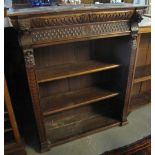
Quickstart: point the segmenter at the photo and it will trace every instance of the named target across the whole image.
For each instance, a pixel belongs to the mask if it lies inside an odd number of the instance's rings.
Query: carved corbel
[[[29,31],[31,26],[31,24],[30,20],[31,22],[30,18],[26,17],[28,18],[18,18],[18,25],[20,28],[20,30],[27,31]]]
[[[32,39],[29,31],[24,31],[26,32],[22,32],[22,34],[20,36],[20,43],[23,51],[25,62],[27,68],[30,68],[35,66],[35,62],[34,57],[32,45]]]
[[[133,38],[134,39],[137,37],[138,33],[138,23],[140,23],[141,22],[143,18],[142,19],[143,11],[139,10],[136,10],[131,19],[131,23],[130,21],[131,25],[131,35]]]
[[[34,57],[32,45],[32,38],[30,29],[30,25],[29,21],[27,24],[26,21],[28,20],[22,20],[25,22],[21,22],[21,19],[19,23],[20,25],[21,23],[20,27],[22,28],[19,35],[19,43],[22,48],[22,49],[24,56],[26,68],[33,68],[35,66],[35,62]]]

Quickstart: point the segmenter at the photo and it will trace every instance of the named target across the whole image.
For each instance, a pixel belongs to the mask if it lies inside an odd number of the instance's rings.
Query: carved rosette
[[[33,68],[35,66],[35,62],[33,53],[33,49],[24,49],[23,52],[24,54],[25,64],[27,68]]]

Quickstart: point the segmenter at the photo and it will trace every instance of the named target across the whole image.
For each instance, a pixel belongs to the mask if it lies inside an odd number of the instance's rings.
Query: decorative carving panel
[[[83,10],[83,8],[75,9],[68,10],[66,11],[62,9],[56,11],[52,10],[43,11],[37,12],[38,8],[36,9],[29,9],[33,12],[22,12],[18,15],[19,14],[12,16],[11,14],[11,19],[15,27],[21,30],[21,46],[24,48],[30,48],[44,46],[51,44],[62,43],[73,41],[77,41],[81,39],[85,40],[86,39],[106,37],[109,34],[116,36],[119,33],[123,35],[128,35],[131,31],[131,35],[136,35],[137,31],[136,23],[137,23],[141,20],[141,16],[143,12],[142,9],[136,9],[131,7],[122,9],[119,5],[118,8],[105,9],[104,6],[93,6],[93,9]]]
[[[121,21],[116,22],[113,22],[99,23],[80,25],[72,25],[71,27],[65,26],[67,27],[58,27],[41,30],[37,31],[37,30],[32,32],[32,41],[35,45],[36,44],[40,42],[58,41],[63,40],[68,40],[77,38],[81,38],[90,36],[97,36],[104,35],[112,33],[116,33],[130,31],[130,27],[128,21]]]
[[[72,14],[58,16],[46,16],[31,18],[30,22],[31,24],[31,28],[38,28],[45,27],[56,26],[60,26],[78,24],[89,23],[100,22],[113,21],[122,20],[126,20],[130,19],[133,13],[133,11],[116,11],[114,12],[102,12],[90,13]]]
[[[25,62],[27,68],[30,68],[35,66],[35,62],[33,53],[33,49],[25,49],[23,50]]]

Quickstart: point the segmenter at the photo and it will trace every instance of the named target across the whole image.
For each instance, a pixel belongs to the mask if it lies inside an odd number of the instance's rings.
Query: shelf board
[[[132,111],[140,107],[150,103],[151,101],[151,94],[149,93],[141,93],[141,94],[133,96],[131,99],[130,107],[130,111]]]
[[[5,130],[4,128],[4,133],[5,133],[9,132],[13,130],[12,128],[6,128]]]
[[[8,117],[4,117],[4,122],[10,121]]]
[[[86,106],[78,108],[79,109],[73,110],[65,111],[59,114],[52,115],[48,117],[45,117],[44,122],[45,120],[45,126],[46,132],[50,141],[51,141],[51,146],[57,145],[75,139],[85,136],[91,133],[94,133],[100,131],[105,130],[114,126],[120,125],[120,118],[117,112],[117,108],[113,109],[113,106],[107,102],[106,101],[104,105],[99,102],[98,102],[91,106]]]
[[[114,92],[101,89],[102,88],[92,87],[88,87],[90,88],[86,88],[75,91],[68,92],[63,94],[60,94],[52,96],[41,98],[41,104],[43,111],[43,115],[45,116],[49,115],[66,110],[72,109],[78,107],[95,102],[110,98],[118,95],[119,94],[118,92]]]
[[[4,111],[4,114],[7,115],[9,113],[6,111]]]
[[[137,83],[149,80],[151,80],[151,66],[150,65],[146,65],[146,66],[137,67],[136,70],[134,79],[134,83]]]
[[[65,78],[77,76],[82,75],[88,74],[101,71],[110,69],[115,68],[121,66],[118,64],[109,64],[97,61],[91,60],[87,61],[81,62],[67,64],[57,65],[58,66],[49,67],[42,69],[40,69],[36,70],[37,79],[38,83],[49,82],[47,81],[57,80]]]
[[[47,130],[47,134],[52,143],[51,144],[50,146],[54,146],[68,142],[85,136],[96,133],[101,131],[106,130],[113,127],[118,126],[122,123],[121,122],[117,120],[112,118],[108,118],[103,116],[99,116],[91,118],[90,119],[78,122],[75,122],[74,124],[63,127],[53,129],[52,131],[48,131],[48,128]],[[67,134],[68,133],[63,134],[63,138],[62,135],[63,131],[71,131],[71,132]],[[105,120],[106,118],[106,122]],[[74,125],[74,129],[73,128]],[[74,132],[72,131],[74,130]],[[57,135],[59,136],[56,136]],[[56,138],[53,138],[54,137]]]

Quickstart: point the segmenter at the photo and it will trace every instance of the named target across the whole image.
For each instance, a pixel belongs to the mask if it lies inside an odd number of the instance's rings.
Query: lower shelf
[[[16,143],[12,143],[4,146],[4,149],[5,155],[27,155],[26,150],[25,152],[25,148],[23,142],[22,142],[18,144]]]
[[[10,132],[5,132],[4,139],[4,144],[7,145],[14,144],[15,142],[15,138],[12,131]]]
[[[120,125],[120,121],[118,116],[118,112],[116,112],[116,107],[110,105],[110,103],[105,104],[107,103],[102,104],[101,101],[92,105],[89,105],[72,110],[71,110],[57,114],[47,117],[45,117],[45,126],[48,140],[51,142],[51,146],[57,145],[65,142],[85,136],[91,133],[95,133],[95,132],[110,128],[114,126],[116,126]]]
[[[41,104],[43,111],[44,116],[46,116],[59,112],[66,110],[72,109],[75,108],[91,103],[99,101],[113,97],[118,95],[120,93],[116,92],[110,91],[102,89],[103,88],[93,87],[89,87],[87,88],[86,88],[78,90],[65,93],[51,96],[42,98],[41,100]]]
[[[134,96],[131,98],[130,109],[130,111],[132,111],[140,107],[150,103],[151,101],[151,94],[149,93],[141,93],[141,94]]]

